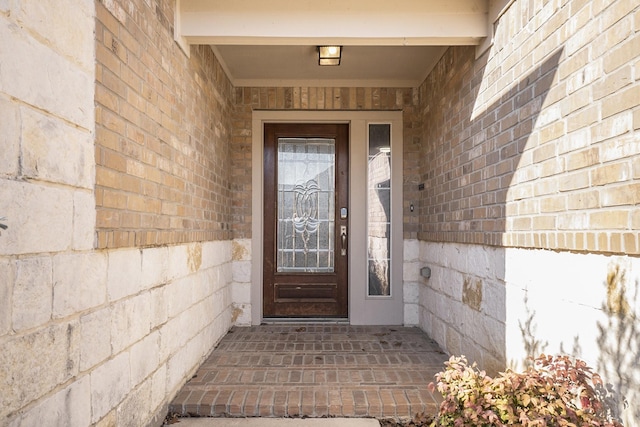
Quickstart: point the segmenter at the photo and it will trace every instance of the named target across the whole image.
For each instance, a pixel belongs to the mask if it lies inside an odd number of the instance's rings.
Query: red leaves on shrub
[[[547,356],[543,355],[534,360],[534,365],[521,374],[509,370],[500,374],[495,378],[491,378],[474,363],[469,365],[465,357],[452,357],[445,363],[446,369],[436,375],[437,383],[428,385],[431,391],[438,390],[444,397],[438,415],[431,425],[435,427],[498,426],[520,425],[527,427],[539,426],[596,427],[623,427],[618,421],[611,418],[595,388],[603,384],[600,376],[592,371],[583,360],[572,361],[568,356]]]

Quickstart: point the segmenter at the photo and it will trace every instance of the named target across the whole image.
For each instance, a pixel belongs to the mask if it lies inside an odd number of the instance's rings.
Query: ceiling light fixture
[[[321,66],[336,66],[340,65],[341,59],[341,52],[342,46],[318,46],[318,64]]]

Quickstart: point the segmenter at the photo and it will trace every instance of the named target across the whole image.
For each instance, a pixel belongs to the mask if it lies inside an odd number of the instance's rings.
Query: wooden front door
[[[264,245],[263,276],[263,317],[348,317],[348,182],[349,126],[345,124],[264,124]]]

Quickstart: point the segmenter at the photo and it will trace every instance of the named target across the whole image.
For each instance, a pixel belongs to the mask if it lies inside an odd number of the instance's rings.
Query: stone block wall
[[[422,282],[420,271],[424,265],[423,260],[420,255],[420,241],[413,239],[405,239],[403,243],[403,280],[404,326],[420,326],[419,317],[421,308],[419,304],[419,298]]]
[[[232,271],[231,298],[233,307],[232,316],[232,320],[233,324],[241,326],[251,326],[251,306],[251,243],[251,239],[234,239],[232,247]]]
[[[87,250],[93,246],[93,231],[95,224],[93,186],[94,182],[93,147],[94,118],[93,113],[93,42],[86,40],[84,33],[93,31],[93,4],[86,1],[74,6],[67,16],[64,6],[50,12],[51,7],[41,7],[33,3],[11,6],[6,2],[0,3],[0,61],[3,65],[0,71],[0,101],[2,153],[0,159],[0,217],[5,217],[10,230],[3,232],[0,248],[0,256],[69,250]],[[66,32],[54,30],[67,19],[75,19],[79,24],[73,31]],[[59,162],[58,155],[64,155],[65,162]]]
[[[64,1],[0,2],[0,152],[0,216],[9,229],[0,232],[0,425],[136,426],[161,424],[170,400],[232,325],[232,245],[229,236],[228,140],[232,91],[209,49],[192,49],[189,59],[173,41],[171,26],[174,1]],[[149,215],[160,218],[149,227]],[[167,214],[179,220],[165,224]]]
[[[11,315],[11,331],[2,338],[0,381],[3,425],[42,425],[42,419],[65,420],[69,426],[106,425],[140,426],[151,422],[159,425],[165,413],[168,401],[186,381],[231,325],[231,243],[226,241],[155,248],[25,256],[18,260],[3,260],[2,270],[8,278],[11,306],[3,308]]]
[[[463,355],[493,375],[507,367],[522,370],[528,358],[546,354],[566,354],[583,360],[614,387],[617,414],[626,426],[636,426],[640,416],[637,405],[631,403],[637,401],[640,388],[640,369],[637,363],[637,350],[640,343],[640,308],[638,301],[640,286],[640,259],[635,257],[548,251],[540,249],[506,248],[456,243],[419,241],[420,265],[428,265],[432,271],[431,279],[417,278],[420,285],[418,301],[419,326],[450,354]],[[630,403],[626,409],[622,399]]]
[[[506,291],[504,269],[505,249],[486,246],[418,241],[419,260],[431,269],[431,278],[420,277],[415,280],[421,284],[418,299],[418,314],[420,327],[444,349],[451,355],[464,355],[492,374],[503,370],[507,364],[507,352],[515,350],[507,347],[506,333],[507,317]]]
[[[35,402],[51,398],[62,404],[69,402],[65,415],[73,425],[89,425],[89,376],[75,382],[80,368],[79,320],[69,316],[72,305],[95,305],[92,295],[82,295],[91,279],[84,277],[82,283],[73,286],[59,275],[72,265],[74,257],[89,253],[93,246],[95,222],[93,143],[94,126],[93,107],[93,40],[85,35],[94,29],[94,10],[92,1],[78,2],[0,2],[0,146],[0,216],[9,229],[0,231],[0,416],[0,424],[7,425],[20,419],[19,411],[26,407],[36,408]],[[78,24],[68,32],[60,30],[69,18]],[[23,425],[42,424],[41,417]]]

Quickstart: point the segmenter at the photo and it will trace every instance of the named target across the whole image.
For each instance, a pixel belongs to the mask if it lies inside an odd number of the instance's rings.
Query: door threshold
[[[261,324],[265,325],[268,324],[334,324],[349,325],[350,323],[348,318],[290,318],[266,318],[262,320]]]

